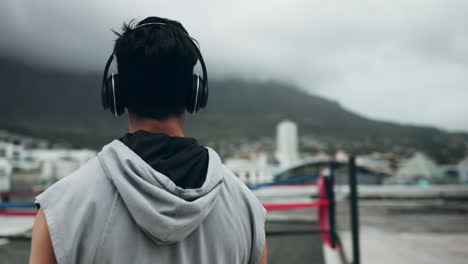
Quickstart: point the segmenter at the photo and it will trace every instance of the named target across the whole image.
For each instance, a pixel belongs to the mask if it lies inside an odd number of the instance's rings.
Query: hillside
[[[252,82],[236,79],[229,80],[214,80],[210,82],[210,98],[208,108],[187,120],[187,134],[205,140],[246,137],[274,136],[276,123],[284,119],[290,119],[299,123],[300,133],[320,140],[331,146],[341,147],[356,152],[378,150],[382,151],[400,149],[426,151],[439,161],[446,162],[453,162],[467,154],[468,135],[451,133],[428,127],[405,126],[393,123],[370,120],[343,108],[337,103],[308,93],[284,83],[274,82]],[[125,118],[116,118],[100,108],[100,73],[77,73],[46,70],[6,60],[0,60],[0,129],[2,128],[55,140],[70,142],[76,145],[98,147],[124,133],[126,126]]]

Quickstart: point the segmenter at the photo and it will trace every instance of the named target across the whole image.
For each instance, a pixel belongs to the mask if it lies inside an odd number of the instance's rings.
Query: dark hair
[[[171,116],[182,114],[185,110],[192,86],[192,80],[193,69],[198,59],[197,54],[190,39],[187,37],[188,33],[180,22],[158,17],[148,17],[135,25],[133,20],[128,23],[124,23],[121,34],[115,32],[118,36],[115,45],[115,53],[119,75],[119,82],[125,105],[130,112],[142,117],[163,120]],[[135,28],[145,23],[162,23],[166,25],[151,25]]]

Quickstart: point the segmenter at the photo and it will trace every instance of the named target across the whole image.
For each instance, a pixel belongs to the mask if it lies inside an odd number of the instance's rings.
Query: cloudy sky
[[[114,0],[110,1],[16,0],[0,0],[0,56],[18,57],[36,63],[47,63],[49,67],[64,67],[68,69],[82,71],[101,71],[110,52],[114,36],[109,29],[118,29],[123,21],[154,15],[167,17],[181,21],[195,38],[200,42],[211,76],[261,79],[276,79],[290,82],[308,91],[337,101],[347,108],[371,118],[395,121],[410,124],[430,125],[454,131],[468,131],[468,0],[342,0],[246,0],[180,1],[170,0],[132,1]]]

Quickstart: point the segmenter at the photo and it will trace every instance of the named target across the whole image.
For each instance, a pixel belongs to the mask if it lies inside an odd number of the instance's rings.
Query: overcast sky
[[[291,82],[306,90],[340,102],[343,106],[367,117],[413,124],[431,125],[446,129],[468,131],[468,1],[464,0],[342,0],[273,0],[155,1],[113,1],[15,0],[0,0],[0,54],[25,58],[32,61],[75,70],[101,71],[111,49],[114,36],[109,29],[119,29],[123,21],[154,15],[180,20],[192,35],[200,42],[211,76],[220,77],[240,77],[258,79],[276,79]]]

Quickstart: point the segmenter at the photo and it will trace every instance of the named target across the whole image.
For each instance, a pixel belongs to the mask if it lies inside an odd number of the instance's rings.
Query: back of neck
[[[147,131],[153,133],[162,133],[170,136],[177,137],[184,137],[183,127],[184,115],[170,117],[164,120],[148,119],[150,118],[143,118],[129,112],[129,132],[133,133],[139,130]]]

